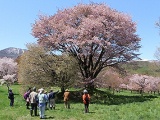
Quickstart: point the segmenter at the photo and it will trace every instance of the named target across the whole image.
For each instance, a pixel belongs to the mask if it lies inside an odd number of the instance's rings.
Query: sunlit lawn
[[[126,92],[116,93],[115,97],[112,97],[111,100],[112,101],[109,105],[101,103],[93,102],[90,105],[90,113],[85,114],[83,111],[83,104],[79,102],[71,102],[71,109],[64,109],[63,103],[57,103],[56,106],[56,110],[47,110],[46,113],[46,118],[52,120],[160,120],[160,113],[159,115],[160,109],[160,99],[158,95],[157,97],[151,96],[145,96],[146,98],[145,99],[140,97],[135,94],[134,95],[129,92],[124,91]],[[0,120],[38,120],[39,118],[38,116],[34,117],[30,117],[29,110],[26,109],[25,104],[25,103],[22,97],[19,93],[20,85],[13,85],[12,88],[15,94],[15,104],[14,108],[9,106],[9,101],[7,97],[7,87],[5,86],[0,86]]]

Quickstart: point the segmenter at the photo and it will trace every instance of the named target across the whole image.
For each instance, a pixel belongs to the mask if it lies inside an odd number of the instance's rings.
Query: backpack
[[[88,94],[84,96],[86,97],[83,99],[87,102],[85,103],[89,103],[89,99]]]
[[[26,94],[25,92],[23,96],[26,101],[28,94],[28,93],[27,91]]]

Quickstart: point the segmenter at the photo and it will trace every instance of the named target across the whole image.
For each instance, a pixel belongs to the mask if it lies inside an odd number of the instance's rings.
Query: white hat
[[[40,89],[39,90],[40,93],[44,92],[44,89],[42,88]]]
[[[70,90],[67,89],[64,91],[68,92]]]
[[[86,89],[82,92],[84,93],[88,93],[88,91]]]

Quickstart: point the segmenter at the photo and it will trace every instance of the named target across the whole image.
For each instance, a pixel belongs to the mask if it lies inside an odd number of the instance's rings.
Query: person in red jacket
[[[85,109],[85,113],[89,113],[89,107],[90,99],[90,95],[89,95],[87,90],[84,90],[83,93],[84,93],[82,97],[82,98],[84,105]]]

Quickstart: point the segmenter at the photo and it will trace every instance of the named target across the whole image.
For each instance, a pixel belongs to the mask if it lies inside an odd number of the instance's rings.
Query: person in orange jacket
[[[71,109],[70,108],[70,100],[69,102],[70,93],[68,89],[66,89],[63,96],[64,98],[64,102],[65,108]]]
[[[90,95],[89,95],[87,90],[84,90],[83,93],[84,93],[82,97],[82,98],[84,105],[85,109],[85,113],[89,113],[89,107],[90,99]]]

